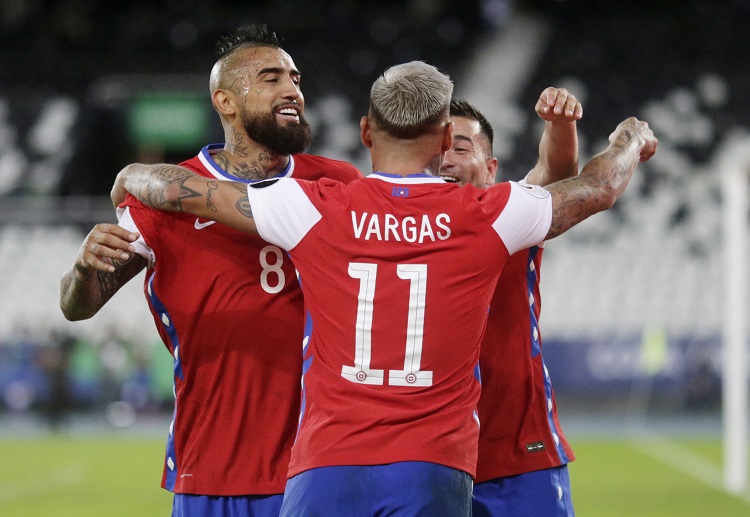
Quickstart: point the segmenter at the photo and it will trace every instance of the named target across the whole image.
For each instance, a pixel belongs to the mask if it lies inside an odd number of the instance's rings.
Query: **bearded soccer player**
[[[478,407],[481,422],[477,470],[472,503],[474,517],[495,517],[574,516],[567,463],[575,458],[561,429],[549,373],[543,361],[539,320],[541,303],[539,284],[542,253],[544,244],[513,253],[500,276],[491,303],[480,355],[482,391]],[[582,115],[582,105],[565,89],[547,88],[538,99],[535,111],[546,124],[539,148],[539,161],[524,179],[522,183],[544,185],[577,175],[578,169],[578,152],[576,122]],[[492,153],[493,129],[482,113],[465,100],[452,100],[451,119],[454,125],[452,148],[445,154],[439,175],[448,181],[484,188],[495,183],[498,162]]]
[[[181,171],[149,171],[133,165],[121,170],[112,192],[113,202],[120,203],[126,190],[154,208],[213,218],[248,233],[257,233],[289,253],[301,278],[311,329],[303,367],[303,398],[299,433],[293,446],[282,516],[362,516],[391,515],[470,516],[479,431],[476,409],[481,387],[476,376],[480,344],[495,283],[509,255],[560,234],[592,214],[610,208],[627,185],[639,161],[649,160],[658,145],[646,123],[631,118],[622,122],[610,137],[611,145],[588,163],[580,175],[543,188],[508,182],[485,189],[450,184],[437,177],[443,154],[450,148],[452,125],[448,117],[452,86],[449,78],[427,63],[413,62],[391,67],[371,87],[369,114],[360,121],[361,139],[370,150],[373,173],[348,185],[324,179],[314,182],[284,178],[256,185],[219,182]]]
[[[175,409],[167,441],[162,486],[174,493],[173,516],[278,516],[299,414],[304,315],[302,295],[293,266],[286,252],[256,236],[251,238],[208,217],[158,212],[130,197],[119,210],[120,225],[97,225],[85,240],[74,265],[62,277],[60,304],[68,320],[91,318],[119,288],[147,266],[144,291],[161,338],[174,359]],[[301,153],[310,141],[310,128],[304,117],[304,98],[300,89],[301,75],[290,56],[281,47],[279,39],[264,26],[251,26],[238,30],[218,43],[219,57],[210,73],[211,100],[224,128],[225,143],[205,146],[197,156],[180,165],[154,165],[154,169],[190,170],[202,177],[246,185],[269,178],[299,178],[312,180],[325,176],[345,183],[362,175],[350,164]]]

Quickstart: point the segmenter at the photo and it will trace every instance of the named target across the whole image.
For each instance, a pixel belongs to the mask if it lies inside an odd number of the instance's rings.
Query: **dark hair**
[[[240,27],[230,34],[222,36],[215,45],[218,57],[222,57],[240,47],[257,46],[268,46],[276,48],[282,48],[282,40],[273,32],[269,30],[266,24],[260,24]]]
[[[493,145],[494,132],[492,126],[483,114],[475,107],[467,101],[460,99],[453,99],[450,104],[450,115],[462,117],[478,121],[480,125],[481,132],[486,136],[490,144],[490,153]]]

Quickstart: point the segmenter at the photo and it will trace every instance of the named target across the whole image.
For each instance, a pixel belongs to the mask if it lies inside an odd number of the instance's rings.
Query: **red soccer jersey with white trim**
[[[488,308],[495,283],[509,253],[541,241],[548,231],[551,218],[551,200],[545,189],[506,183],[487,189],[462,188],[422,174],[405,178],[377,173],[346,185],[323,180],[314,183],[283,180],[262,188],[247,188],[257,228],[266,240],[288,250],[299,273],[313,329],[305,356],[302,409],[299,432],[291,454],[290,477],[311,468],[335,465],[367,465],[409,461],[433,462],[475,474],[479,428],[476,412],[480,389],[476,371]]]
[[[539,287],[542,247],[534,247],[517,252],[511,256],[499,278],[491,303],[486,332],[482,344],[480,359],[482,390],[478,408],[482,426],[480,432],[476,483],[559,466],[574,460],[573,452],[563,434],[558,418],[555,399],[549,374],[542,358],[542,342],[539,326],[541,303]]]
[[[142,233],[138,245],[143,255],[152,257],[144,288],[158,330],[169,352],[174,356],[175,412],[168,439],[162,486],[177,493],[219,495],[282,494],[286,480],[290,450],[295,434],[299,409],[304,311],[302,296],[293,266],[286,252],[260,239],[191,215],[151,210],[128,196],[121,224]],[[315,179],[324,176],[347,182],[362,175],[351,164],[309,155],[294,155],[282,176]],[[243,181],[228,174],[210,156],[224,145],[209,145],[196,157],[181,164],[202,176]]]

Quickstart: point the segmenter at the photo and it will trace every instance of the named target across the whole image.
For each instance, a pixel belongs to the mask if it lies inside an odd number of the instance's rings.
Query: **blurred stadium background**
[[[279,33],[304,76],[303,87],[315,138],[311,152],[351,161],[368,172],[368,157],[358,140],[358,119],[366,110],[369,85],[386,66],[420,58],[451,74],[458,94],[482,108],[496,129],[495,149],[503,179],[520,179],[534,163],[542,127],[532,109],[539,94],[548,85],[565,86],[584,102],[584,118],[579,124],[581,163],[603,148],[616,123],[631,115],[649,121],[661,143],[657,157],[640,168],[628,191],[610,212],[598,215],[548,245],[544,263],[542,329],[546,362],[551,372],[565,431],[577,443],[609,436],[642,441],[652,458],[717,490],[721,490],[721,456],[709,468],[688,449],[675,445],[682,439],[722,440],[722,330],[727,270],[722,257],[721,166],[750,140],[749,0],[596,2],[581,0],[421,0],[366,2],[354,0],[290,0],[283,2],[196,1],[0,0],[0,270],[3,280],[0,315],[0,440],[40,433],[140,429],[161,437],[172,408],[171,358],[159,342],[137,279],[127,286],[91,321],[65,322],[57,305],[59,276],[73,261],[81,241],[95,223],[116,220],[107,195],[116,173],[129,162],[179,161],[194,156],[203,145],[224,140],[206,88],[217,37],[243,24],[267,23]],[[750,513],[750,493],[746,488],[734,497]],[[0,514],[4,514],[3,482],[0,477]],[[144,474],[158,484],[158,473]]]

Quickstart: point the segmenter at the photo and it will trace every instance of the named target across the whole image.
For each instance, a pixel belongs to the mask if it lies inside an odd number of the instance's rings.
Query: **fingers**
[[[115,224],[97,224],[86,238],[80,248],[76,266],[79,271],[95,269],[106,272],[115,272],[113,261],[125,261],[130,259],[136,248],[131,243],[138,239],[138,234],[127,230]]]
[[[582,119],[583,109],[581,104],[575,96],[563,88],[548,87],[542,93],[536,105],[535,109],[538,115],[545,121],[559,121],[572,122]]]
[[[610,142],[614,143],[616,139],[622,136],[625,140],[630,141],[635,137],[641,145],[639,156],[639,162],[647,162],[656,152],[658,141],[647,122],[641,121],[634,117],[630,117],[621,122],[609,138]]]
[[[651,137],[647,139],[646,144],[643,148],[640,155],[640,162],[645,162],[655,155],[658,145],[658,141],[652,132]]]

